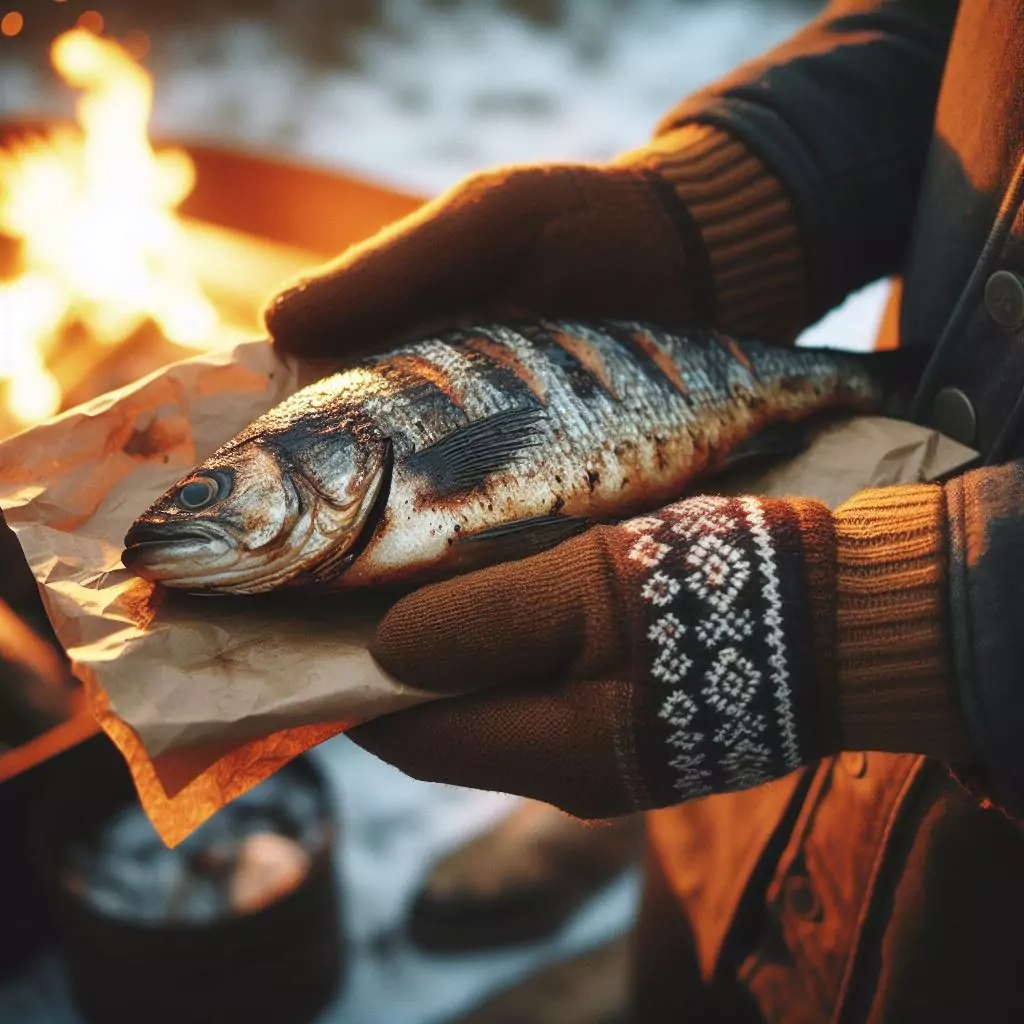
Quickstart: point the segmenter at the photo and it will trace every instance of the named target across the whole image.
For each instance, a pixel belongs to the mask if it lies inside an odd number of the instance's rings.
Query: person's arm
[[[809,322],[813,322],[858,287],[898,271],[908,241],[921,176],[932,133],[934,110],[958,5],[957,0],[834,0],[819,17],[786,43],[688,98],[666,118],[660,130],[669,134],[683,124],[700,123],[718,127],[759,155],[794,203],[804,254]],[[736,305],[720,271],[718,295]],[[740,249],[733,262],[741,266],[744,258]]]
[[[976,795],[993,800],[1016,818],[1024,820],[1024,590],[1024,460],[965,474],[946,485],[944,493],[948,511],[949,590],[949,643],[958,690],[974,746],[984,769],[981,774],[966,767],[959,774]]]

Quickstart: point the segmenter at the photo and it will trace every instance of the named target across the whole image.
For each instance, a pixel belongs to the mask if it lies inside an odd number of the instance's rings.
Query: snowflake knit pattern
[[[641,687],[641,765],[656,805],[679,802],[706,794],[749,788],[789,773],[814,759],[812,622],[807,614],[805,560],[799,521],[790,502],[753,498],[698,497],[677,503],[655,514],[622,524],[634,539],[628,551],[643,610],[640,642],[648,675],[647,685]]]

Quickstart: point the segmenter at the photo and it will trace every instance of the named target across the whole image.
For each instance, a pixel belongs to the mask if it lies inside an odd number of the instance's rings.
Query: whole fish
[[[124,565],[143,578],[195,592],[253,594],[288,586],[332,589],[425,581],[545,549],[592,523],[653,510],[679,497],[689,483],[752,455],[797,448],[780,429],[830,407],[877,411],[883,394],[870,357],[735,341],[713,332],[672,333],[637,323],[542,321],[458,330],[367,359],[301,390],[249,426],[165,494],[135,522],[125,538]]]

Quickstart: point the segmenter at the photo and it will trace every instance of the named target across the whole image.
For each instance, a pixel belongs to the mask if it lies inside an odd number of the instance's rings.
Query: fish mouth
[[[176,564],[183,558],[205,555],[212,557],[226,552],[230,546],[230,539],[220,530],[207,530],[193,524],[179,526],[173,523],[136,523],[126,534],[121,559],[122,565],[137,575],[156,581],[172,574]]]

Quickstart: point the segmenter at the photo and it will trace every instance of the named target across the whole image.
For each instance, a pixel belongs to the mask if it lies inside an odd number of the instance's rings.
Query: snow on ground
[[[371,176],[423,194],[433,194],[475,170],[496,164],[547,159],[600,159],[642,143],[660,117],[690,91],[785,37],[813,13],[813,5],[727,0],[567,0],[551,25],[525,19],[495,3],[429,4],[424,0],[387,3],[376,22],[358,32],[345,25],[347,59],[340,68],[308,60],[296,24],[305,8],[301,0],[280,1],[276,16],[241,17],[154,33],[150,64],[157,76],[155,125],[163,132],[203,135]],[[411,951],[402,934],[403,914],[432,859],[495,821],[516,803],[510,798],[426,785],[408,779],[339,738],[316,751],[338,787],[343,843],[339,856],[346,928],[355,951],[349,981],[321,1024],[435,1024],[539,964],[587,947],[628,927],[635,903],[636,879],[627,876],[591,903],[555,940],[520,952],[431,959]],[[48,959],[18,985],[0,989],[0,1022],[71,1024],[76,1021],[57,961]],[[866,347],[880,316],[885,287],[875,285],[811,330],[805,341],[849,348]],[[0,58],[4,113],[65,105],[41,60],[34,64]]]

